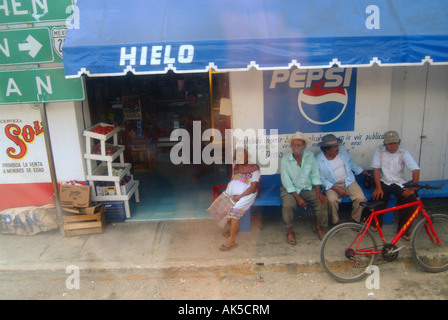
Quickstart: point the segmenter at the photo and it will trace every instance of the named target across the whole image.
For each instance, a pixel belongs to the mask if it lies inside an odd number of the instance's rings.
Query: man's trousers
[[[310,204],[313,208],[315,212],[317,220],[317,225],[323,227],[328,227],[328,218],[327,205],[320,202],[317,198],[316,192],[316,188],[314,186],[311,190],[302,190],[299,195],[304,201]],[[294,213],[298,206],[297,202],[295,198],[292,194],[288,193],[284,187],[279,188],[281,192],[282,206],[282,214],[285,225],[288,228],[293,226],[293,217]]]

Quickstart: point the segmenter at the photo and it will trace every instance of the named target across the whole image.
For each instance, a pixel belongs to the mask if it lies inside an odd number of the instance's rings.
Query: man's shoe
[[[360,222],[355,220],[354,218],[350,217],[349,220],[349,222],[359,224],[363,224]]]
[[[322,240],[324,238],[325,234],[323,230],[322,230],[320,226],[316,226],[315,229],[319,239]]]
[[[297,244],[296,243],[295,236],[294,232],[288,232],[287,236],[287,240],[288,244],[293,245]]]

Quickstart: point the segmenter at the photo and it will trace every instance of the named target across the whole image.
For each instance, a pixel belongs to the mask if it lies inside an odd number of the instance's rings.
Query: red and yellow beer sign
[[[3,108],[0,117],[0,184],[18,183],[51,182],[48,166],[48,162],[45,150],[44,132],[41,121],[39,110],[33,109],[31,105],[21,105],[11,109]],[[24,109],[19,111],[17,108]]]

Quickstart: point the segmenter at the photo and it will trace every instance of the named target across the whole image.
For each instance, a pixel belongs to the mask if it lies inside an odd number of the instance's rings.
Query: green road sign
[[[10,104],[33,103],[84,100],[84,87],[82,78],[65,79],[64,68],[41,68],[37,69],[31,69],[9,70],[0,71],[0,104]]]
[[[0,30],[0,65],[31,64],[53,62],[54,58],[49,28],[45,27],[41,28],[13,29]]]
[[[75,10],[72,0],[0,0],[0,24],[29,23],[48,21],[67,20],[71,18],[71,16]]]

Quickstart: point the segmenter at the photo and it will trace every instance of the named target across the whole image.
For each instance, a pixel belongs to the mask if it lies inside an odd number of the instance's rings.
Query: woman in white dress
[[[219,248],[223,251],[227,251],[238,246],[235,240],[235,236],[239,229],[238,224],[239,220],[254,202],[259,189],[260,173],[260,169],[258,165],[248,163],[248,153],[247,149],[240,148],[235,151],[235,157],[234,157],[236,164],[234,167],[232,177],[225,191],[231,197],[235,204],[231,209],[229,213],[229,221],[230,229],[223,234],[229,239]]]

